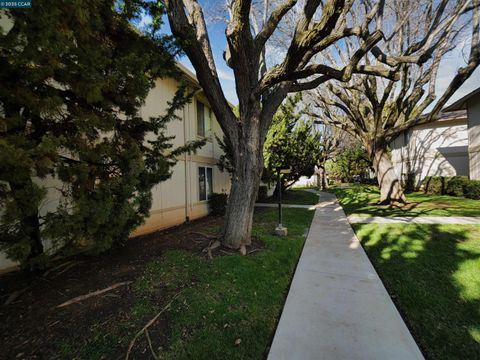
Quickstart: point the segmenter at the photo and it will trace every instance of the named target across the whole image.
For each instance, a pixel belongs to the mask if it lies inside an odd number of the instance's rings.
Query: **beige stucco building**
[[[451,105],[445,110],[450,111],[455,111],[466,110],[468,121],[468,143],[469,165],[469,175],[471,180],[480,180],[480,87],[468,94]]]
[[[180,224],[186,221],[198,218],[208,214],[208,198],[211,193],[230,192],[230,177],[228,173],[220,171],[216,164],[223,153],[214,135],[223,138],[222,131],[201,90],[194,74],[181,65],[178,65],[186,79],[197,91],[192,102],[186,105],[179,115],[180,119],[170,123],[167,128],[167,135],[174,136],[173,143],[174,147],[181,146],[187,142],[205,137],[207,141],[206,145],[197,151],[197,154],[182,155],[173,169],[172,175],[170,179],[155,186],[152,192],[153,200],[151,215],[142,226],[136,229],[132,235],[138,235]],[[179,85],[178,81],[174,79],[160,79],[156,81],[156,86],[151,90],[141,111],[141,116],[145,118],[164,113],[168,102],[172,99]]]
[[[392,159],[397,175],[405,180],[409,173],[414,173],[417,185],[427,176],[450,176],[461,175],[468,176],[472,179],[480,179],[480,87],[446,108],[435,122],[416,126],[401,134],[391,143],[392,151]]]
[[[399,136],[391,143],[392,151],[392,159],[396,173],[400,177],[405,180],[409,174],[415,174],[415,178],[417,187],[426,176],[443,176],[468,175],[468,141],[467,120],[466,111],[443,113],[441,117],[436,121],[428,124],[419,125],[410,129]]]

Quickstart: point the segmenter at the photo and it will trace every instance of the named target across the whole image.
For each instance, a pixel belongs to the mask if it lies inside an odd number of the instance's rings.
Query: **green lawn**
[[[364,224],[354,226],[356,233],[393,299],[406,320],[424,354],[430,359],[480,359],[480,225],[440,225],[398,224],[392,225]]]
[[[312,205],[317,204],[319,197],[318,195],[309,191],[298,189],[291,189],[286,191],[286,192],[282,194],[282,203],[287,204]],[[275,196],[273,196],[264,201],[267,203],[277,203],[279,199]]]
[[[361,185],[355,184],[354,185],[333,187],[329,191],[334,193],[338,198],[346,213],[349,214],[376,216],[480,216],[480,200],[475,200],[444,195],[428,195],[421,192],[417,192],[406,195],[408,204],[402,207],[381,206],[375,205],[379,198],[379,192],[376,186]]]
[[[119,349],[126,349],[134,334],[138,331],[176,295],[175,299],[166,314],[167,330],[161,331],[153,327],[150,336],[167,336],[165,344],[160,352],[162,359],[261,359],[266,356],[281,312],[291,279],[303,246],[314,212],[302,209],[284,209],[284,222],[290,231],[288,237],[282,238],[272,235],[278,216],[275,209],[257,209],[254,216],[253,236],[264,248],[247,256],[234,255],[216,256],[211,260],[184,250],[173,250],[165,252],[159,259],[146,264],[144,275],[137,279],[134,285],[136,303],[125,317],[126,321],[119,324],[112,333],[105,333],[100,325],[98,335],[83,340],[79,339],[75,344],[62,344],[63,356],[91,359],[110,358],[118,354]],[[147,352],[141,358],[149,358],[150,352],[142,335],[143,346],[137,347]],[[160,305],[156,300],[159,296],[165,299]],[[206,228],[205,233],[217,230]]]

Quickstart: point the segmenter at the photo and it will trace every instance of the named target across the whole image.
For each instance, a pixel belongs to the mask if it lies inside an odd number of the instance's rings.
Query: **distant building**
[[[415,176],[415,181],[418,187],[426,176],[450,176],[461,175],[468,176],[472,179],[480,179],[480,87],[448,107],[441,113],[439,119],[431,123],[416,126],[402,133],[391,143],[392,151],[392,160],[397,174],[405,181],[408,176]]]
[[[206,145],[191,155],[186,154],[179,157],[178,162],[172,170],[172,178],[155,186],[152,191],[153,201],[150,216],[143,225],[136,229],[132,235],[139,235],[180,224],[186,221],[205,216],[209,213],[208,204],[209,196],[213,193],[230,192],[230,175],[226,172],[221,172],[216,165],[220,157],[223,153],[214,135],[223,139],[223,133],[194,74],[179,63],[178,66],[191,86],[197,90],[193,100],[182,109],[179,120],[175,120],[167,125],[167,135],[174,136],[173,143],[175,147],[184,145],[188,141],[204,138],[208,139]],[[168,106],[167,102],[172,99],[179,85],[178,79],[159,79],[147,97],[145,104],[141,110],[141,116],[145,118],[164,113]]]
[[[468,143],[469,165],[469,175],[471,180],[480,180],[480,87],[465,96],[448,107],[447,107],[446,111],[451,111],[466,110],[468,119]]]

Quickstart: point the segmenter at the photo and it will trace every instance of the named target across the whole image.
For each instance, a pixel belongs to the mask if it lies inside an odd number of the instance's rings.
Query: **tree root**
[[[4,303],[3,305],[6,306],[12,303],[13,302],[21,295],[27,290],[30,288],[28,287],[24,287],[26,288],[21,289],[10,294],[7,299]]]
[[[189,234],[193,235],[197,235],[203,237],[207,239],[215,240],[220,238],[220,235],[206,234],[207,233],[197,232],[190,232]]]
[[[239,251],[242,256],[243,256],[247,255],[246,245],[242,244],[240,247]]]
[[[49,275],[49,274],[53,272],[69,265],[75,264],[76,262],[72,260],[71,261],[67,261],[49,269],[42,274],[43,277],[45,277]]]
[[[61,271],[52,276],[52,278],[56,278],[70,269],[75,266],[79,264],[79,262],[75,262],[71,264],[70,264],[62,269]]]
[[[149,334],[148,330],[145,330],[145,334],[150,350],[152,355],[155,360],[158,360],[159,358],[157,354],[155,352],[153,348],[152,342],[150,337]]]
[[[210,260],[213,259],[212,250],[213,250],[221,246],[221,245],[220,241],[216,240],[216,241],[211,240],[208,246],[201,251],[208,254],[207,255],[207,256]]]
[[[117,288],[123,286],[130,284],[133,281],[125,281],[127,282],[123,282],[117,283],[104,289],[99,290],[83,295],[76,297],[61,304],[56,306],[58,308],[64,307],[78,302],[82,301],[91,297],[97,296]]]
[[[137,340],[141,335],[145,333],[145,335],[149,344],[150,349],[155,359],[158,359],[158,357],[155,353],[152,345],[151,340],[148,334],[148,328],[154,324],[163,312],[167,310],[171,305],[176,298],[184,291],[182,290],[172,297],[172,298],[162,310],[155,315],[140,331],[138,331],[130,343],[124,360],[128,360],[131,352]]]

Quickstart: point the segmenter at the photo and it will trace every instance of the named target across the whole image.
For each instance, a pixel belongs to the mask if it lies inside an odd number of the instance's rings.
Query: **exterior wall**
[[[303,176],[296,182],[294,183],[293,187],[313,186],[317,186],[318,182],[318,176],[316,175],[312,175],[311,177]]]
[[[207,143],[194,154],[186,154],[179,157],[178,162],[173,169],[171,179],[156,185],[152,192],[153,202],[150,216],[145,223],[133,232],[132,236],[141,235],[180,224],[188,220],[196,219],[208,215],[208,201],[200,201],[198,177],[199,179],[199,167],[211,167],[213,171],[213,193],[230,192],[230,178],[228,173],[221,172],[216,165],[219,158],[223,153],[216,140],[215,135],[222,139],[223,134],[219,124],[208,106],[208,102],[201,94],[197,94],[193,100],[178,114],[181,120],[175,120],[167,125],[167,135],[174,136],[173,143],[175,147],[184,145],[188,141],[196,140],[202,138],[197,135],[197,101],[203,102],[205,111],[211,119],[211,130],[206,135]],[[151,90],[141,111],[142,117],[156,116],[164,112],[177,89],[178,83],[173,79],[158,79],[155,88]]]
[[[466,119],[455,119],[457,120],[439,121],[434,123],[418,126],[409,130],[408,134],[403,134],[396,138],[392,143],[392,159],[397,175],[405,180],[408,173],[415,173],[417,185],[427,176],[443,176],[468,175],[468,134],[467,130]]]
[[[468,136],[469,144],[468,148],[469,156],[470,168],[469,170],[471,179],[480,180],[480,93],[468,100],[467,104],[468,122]]]

